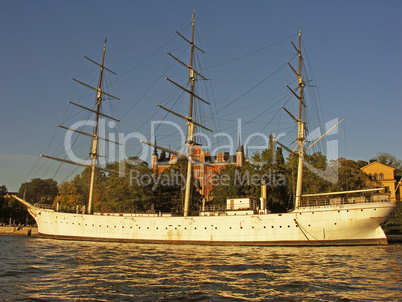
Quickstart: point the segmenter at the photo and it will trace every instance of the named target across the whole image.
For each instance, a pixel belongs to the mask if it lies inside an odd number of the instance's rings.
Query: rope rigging
[[[289,101],[289,97],[288,93],[283,96],[282,88],[269,89],[269,97],[266,97],[267,92],[263,91],[253,95],[250,94],[258,88],[263,88],[263,84],[271,80],[283,70],[287,63],[282,61],[275,69],[262,79],[257,81],[241,81],[238,83],[252,83],[253,85],[247,89],[237,97],[219,106],[215,101],[214,91],[212,83],[219,83],[219,81],[206,81],[197,76],[197,80],[205,85],[197,85],[196,94],[204,95],[207,100],[211,100],[213,104],[209,109],[209,114],[202,105],[195,101],[194,112],[194,119],[205,125],[212,124],[211,128],[223,132],[219,121],[231,121],[225,118],[249,111],[251,112],[265,104],[270,104],[265,108],[258,109],[254,116],[248,116],[246,121],[242,122],[242,126],[255,125],[259,123],[265,123],[260,129],[261,134],[265,131],[269,124],[273,123],[275,119],[281,111],[278,105]],[[209,71],[238,61],[250,58],[262,52],[289,40],[298,35],[294,34],[281,40],[263,47],[217,64],[207,66],[204,56],[195,55],[194,65],[194,69],[204,72],[208,79],[211,79]],[[169,39],[142,60],[112,81],[108,76],[104,79],[108,84],[109,89],[116,90],[113,85],[119,80],[126,76],[152,58],[168,45],[175,40],[176,35]],[[159,75],[155,81],[150,84],[140,97],[136,99],[124,113],[121,118],[124,119],[140,102],[145,100],[146,98],[173,66],[175,62],[173,62]],[[166,95],[166,83],[165,88],[162,94],[160,104],[170,104],[171,107],[181,108],[181,101],[185,94],[176,90]],[[318,113],[323,110],[321,106],[319,109],[312,109],[306,114],[310,118],[309,122],[318,125],[323,125]],[[79,114],[74,112],[67,109],[63,118],[63,123],[68,123],[77,118]],[[138,131],[144,128],[158,114],[159,110],[155,110],[151,116],[140,124],[136,130]],[[240,100],[244,99],[247,95],[249,98],[246,103],[243,107],[233,106]],[[85,91],[78,97],[70,99],[74,100],[78,99],[82,100],[92,96]],[[222,147],[225,137],[220,137],[215,139],[213,144]],[[107,110],[113,112],[117,111],[112,102],[107,102]],[[315,95],[311,93],[311,102],[315,105],[322,105],[316,99]],[[54,141],[59,129],[54,132],[50,141],[47,145],[48,148]],[[232,135],[238,130],[228,125],[229,134]],[[171,139],[173,135],[165,134],[161,135],[162,141],[165,139]],[[203,130],[198,127],[197,133],[200,133],[199,140],[203,140]],[[303,63],[303,73],[312,74],[311,70],[306,68]],[[55,149],[57,154],[63,153],[62,145]],[[91,71],[78,75],[87,77],[91,75]],[[291,61],[297,57],[297,54],[292,54],[288,60]],[[136,154],[138,156],[142,151],[145,146],[141,146]],[[167,120],[168,113],[165,113],[161,121]],[[161,124],[156,126],[155,131],[160,130]],[[74,137],[74,145],[78,142],[78,138]],[[256,138],[255,136],[249,143],[253,143]],[[96,76],[93,77],[91,82],[96,81]],[[89,120],[91,112],[85,118]],[[178,149],[182,149],[184,145],[182,143]],[[280,122],[280,114],[279,116],[278,130]],[[183,49],[181,55],[187,50]],[[263,56],[269,56],[266,52]],[[55,173],[59,172],[60,166]],[[152,134],[147,137],[151,139]],[[116,127],[115,132],[120,128]],[[34,169],[32,167],[30,174]],[[306,62],[308,58],[306,54]],[[45,171],[47,173],[50,168]],[[198,32],[196,36],[198,39]],[[80,92],[79,89],[76,94]]]

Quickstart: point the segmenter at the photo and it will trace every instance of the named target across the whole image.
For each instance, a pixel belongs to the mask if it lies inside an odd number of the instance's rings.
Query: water
[[[25,236],[4,236],[0,237],[0,301],[151,301],[162,300],[179,301],[327,301],[352,300],[367,301],[388,300],[393,301],[401,299],[402,283],[402,245],[398,244],[380,247],[265,247],[211,246],[134,244],[128,243],[101,243],[51,240]]]

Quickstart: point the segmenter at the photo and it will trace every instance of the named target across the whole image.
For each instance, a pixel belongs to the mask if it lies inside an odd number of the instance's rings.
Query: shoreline
[[[21,227],[15,226],[1,226],[0,229],[0,235],[16,235],[35,236],[39,236],[37,227],[33,227],[25,226]]]
[[[0,235],[7,235],[32,236],[36,237],[39,236],[37,227],[30,227],[26,226],[18,228],[18,226],[1,226],[0,229]],[[389,244],[398,243],[402,243],[402,234],[391,234],[386,236]]]
[[[387,238],[389,244],[398,243],[402,243],[402,234],[391,234],[393,235],[389,234],[391,235],[387,235],[386,234]]]

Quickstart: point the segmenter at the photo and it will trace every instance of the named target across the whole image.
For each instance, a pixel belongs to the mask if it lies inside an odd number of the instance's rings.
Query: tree
[[[31,203],[41,203],[52,204],[54,200],[58,193],[57,182],[51,179],[47,179],[34,178],[30,182],[26,182],[21,185],[18,193],[19,197],[24,198]]]
[[[155,185],[153,190],[154,196],[154,202],[155,208],[161,211],[172,212],[179,214],[183,214],[187,174],[188,161],[184,158],[179,158],[177,162],[161,173],[156,172],[154,173]],[[200,192],[200,185],[193,175],[191,179],[190,188],[190,195],[189,214],[193,213],[194,214],[199,212],[199,205],[202,199]]]
[[[330,191],[331,184],[324,176],[327,171],[332,171],[331,166],[327,162],[327,157],[320,152],[316,152],[310,155],[305,153],[304,157],[304,164],[302,184],[302,194],[312,194]],[[286,165],[287,169],[288,188],[288,194],[294,198],[291,199],[295,199],[297,183],[298,155],[290,154],[287,161]]]
[[[73,209],[78,205],[80,204],[80,197],[78,193],[77,192],[77,188],[74,186],[73,181],[69,182],[66,181],[59,185],[58,190],[59,188],[59,194],[60,195],[55,198],[55,202],[58,203],[61,209]]]
[[[213,190],[213,197],[214,195],[213,203],[215,204],[226,205],[226,198],[229,196],[253,196],[259,198],[260,194],[260,188],[261,182],[259,176],[256,172],[256,167],[249,163],[245,163],[242,167],[238,167],[234,165],[227,165],[222,169],[215,176],[213,180],[214,185]]]
[[[268,149],[262,152],[262,158],[266,159],[265,164],[261,166],[260,174],[262,181],[267,187],[267,205],[270,210],[275,213],[279,213],[284,212],[289,208],[289,196],[287,187],[288,181],[286,176],[287,170],[284,157],[283,158],[282,148],[278,147],[275,150],[274,144],[270,143]],[[270,142],[274,139],[271,134],[270,138]]]
[[[29,214],[25,206],[24,206],[19,202],[15,200],[15,199],[8,195],[8,191],[5,185],[0,186],[0,222],[8,224],[11,218],[11,223],[21,224],[26,224],[29,220]]]
[[[142,212],[151,209],[153,193],[152,191],[153,183],[152,170],[146,165],[138,162],[138,158],[134,157],[124,160],[120,163],[113,163],[108,165],[106,169],[111,170],[118,171],[122,164],[124,167],[124,175],[114,173],[110,173],[105,183],[106,186],[104,202],[101,204],[102,210],[118,212]]]
[[[345,191],[379,187],[380,183],[376,180],[370,180],[367,174],[364,173],[361,169],[361,163],[352,160],[348,160],[344,158],[340,158],[337,160],[338,168],[338,183],[332,186],[332,191]]]
[[[226,204],[226,198],[229,196],[236,196],[247,195],[259,199],[261,195],[261,185],[264,184],[267,186],[267,206],[273,212],[285,212],[289,206],[289,197],[287,189],[286,170],[285,161],[282,152],[282,147],[275,148],[274,140],[272,135],[270,135],[270,141],[267,149],[263,150],[261,153],[257,152],[251,157],[251,162],[246,162],[241,168],[234,165],[228,165],[218,173],[216,179],[219,180],[214,188],[214,202],[222,205]]]
[[[391,214],[381,225],[383,228],[385,233],[388,234],[402,234],[402,202],[397,200],[396,204],[396,208]]]
[[[4,185],[3,184],[0,188],[0,222],[5,222],[9,219],[10,215],[10,211],[8,205],[8,200],[6,197],[6,196],[8,193],[7,187]]]

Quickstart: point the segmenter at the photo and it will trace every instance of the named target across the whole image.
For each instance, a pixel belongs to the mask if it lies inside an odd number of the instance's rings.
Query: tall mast
[[[91,164],[82,163],[74,161],[41,154],[40,156],[54,160],[77,165],[89,168],[91,168],[91,174],[88,203],[87,214],[93,214],[93,197],[95,178],[95,171],[97,164],[97,160],[99,156],[98,151],[98,144],[99,140],[102,140],[121,145],[120,143],[99,136],[99,121],[101,116],[119,122],[119,120],[105,114],[101,112],[102,107],[103,95],[105,95],[113,99],[120,100],[119,98],[102,91],[103,77],[105,70],[115,75],[117,74],[104,66],[106,47],[106,39],[105,39],[102,58],[102,63],[100,64],[85,56],[86,59],[100,67],[100,72],[98,86],[94,87],[73,78],[72,79],[80,84],[97,92],[96,99],[96,110],[82,106],[73,102],[69,101],[69,103],[80,108],[96,114],[95,119],[95,125],[93,133],[88,133],[60,125],[56,125],[59,127],[79,134],[88,136],[92,138],[92,145],[90,154],[91,158]],[[99,169],[114,173],[118,173],[118,172],[105,169],[99,167]]]
[[[95,180],[95,172],[97,164],[98,156],[98,132],[100,113],[102,102],[102,87],[104,68],[104,64],[106,48],[106,41],[105,39],[103,50],[102,62],[100,68],[100,72],[98,84],[98,88],[96,100],[96,112],[94,132],[93,134],[92,149],[90,155],[92,159],[91,170],[91,177],[89,190],[88,211],[87,209],[88,214],[93,214],[93,196]]]
[[[189,113],[188,132],[187,141],[186,143],[188,147],[188,158],[187,175],[185,193],[184,209],[183,214],[184,216],[188,216],[189,209],[191,188],[192,172],[192,166],[193,144],[194,125],[192,122],[193,109],[194,93],[194,81],[195,83],[194,74],[193,64],[194,50],[194,40],[195,18],[195,10],[192,16],[192,31],[191,50],[189,70],[190,92],[191,90],[190,97],[190,106]]]
[[[193,104],[196,99],[209,105],[211,104],[203,99],[194,92],[195,82],[195,75],[200,78],[207,80],[205,77],[195,70],[193,65],[195,52],[196,49],[203,53],[205,52],[194,44],[195,37],[195,10],[192,16],[192,34],[191,41],[186,38],[176,31],[176,33],[188,43],[189,43],[191,48],[190,59],[190,63],[187,64],[177,58],[167,51],[167,54],[184,66],[189,69],[190,90],[178,84],[167,77],[165,78],[170,82],[189,94],[190,96],[189,116],[184,116],[161,105],[157,104],[157,106],[187,121],[188,129],[186,145],[188,150],[188,155],[187,155],[174,151],[141,140],[142,143],[175,155],[179,158],[182,157],[187,158],[188,162],[187,171],[184,206],[183,215],[188,217],[189,211],[192,174],[192,163],[209,166],[206,163],[193,159],[193,146],[196,144],[194,140],[194,127],[195,125],[213,133],[212,130],[193,120]]]
[[[276,141],[279,145],[292,154],[298,156],[298,161],[297,184],[296,188],[295,209],[299,206],[300,202],[300,198],[302,193],[302,181],[303,171],[304,149],[305,135],[304,137],[305,127],[305,121],[302,120],[302,107],[305,106],[303,99],[303,91],[305,84],[303,80],[302,73],[302,65],[301,42],[301,32],[299,27],[299,42],[298,48],[292,43],[293,47],[294,47],[298,54],[298,70],[296,71],[288,61],[288,64],[297,77],[298,79],[298,83],[299,95],[291,88],[287,84],[286,86],[299,101],[299,112],[298,117],[293,116],[286,108],[282,107],[291,117],[298,125],[298,133],[297,140],[299,151],[297,152],[290,149],[284,145],[277,141]]]
[[[300,198],[302,193],[302,183],[303,171],[304,149],[303,151],[305,139],[304,135],[305,127],[305,121],[302,120],[303,91],[305,84],[304,84],[301,71],[302,67],[301,41],[301,31],[299,27],[299,39],[298,58],[299,56],[298,63],[298,77],[299,95],[298,100],[299,98],[299,110],[298,123],[297,121],[298,127],[298,136],[297,140],[299,147],[298,158],[298,162],[297,183],[296,190],[295,209],[299,206],[300,202]]]
[[[305,126],[305,121],[302,120],[302,107],[307,107],[303,100],[303,92],[305,85],[302,75],[302,68],[303,60],[301,50],[302,43],[301,36],[301,31],[299,27],[299,39],[298,48],[292,43],[293,47],[294,47],[298,54],[298,70],[296,71],[288,61],[288,64],[297,77],[298,79],[298,83],[299,95],[291,88],[287,84],[286,86],[299,101],[299,113],[297,118],[290,113],[286,108],[282,107],[297,124],[298,126],[298,133],[297,140],[299,151],[292,150],[278,141],[275,142],[278,144],[290,153],[298,157],[297,184],[296,189],[295,208],[298,208],[300,204],[300,200],[302,193],[302,183],[304,163],[304,153],[308,150],[324,137],[344,120],[343,119],[335,125],[323,135],[319,138],[313,143],[304,150],[305,136],[305,130],[307,130]]]

